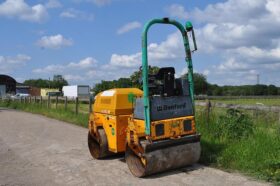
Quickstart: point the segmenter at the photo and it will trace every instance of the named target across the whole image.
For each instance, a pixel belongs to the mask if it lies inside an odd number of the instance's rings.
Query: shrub
[[[250,117],[239,110],[233,109],[228,109],[225,114],[222,115],[218,117],[216,125],[217,127],[217,136],[223,138],[233,140],[238,140],[242,138],[246,138],[251,134],[253,133],[253,123]]]

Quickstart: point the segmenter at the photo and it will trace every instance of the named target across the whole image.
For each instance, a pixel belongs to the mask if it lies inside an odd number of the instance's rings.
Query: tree
[[[115,88],[126,88],[133,87],[142,89],[141,79],[142,75],[142,71],[140,70],[133,72],[130,78],[119,78],[118,80],[106,81],[102,81],[99,83],[97,83],[93,89],[94,93],[97,94],[100,92],[110,89]],[[160,67],[152,66],[154,67],[149,67],[149,72],[150,74],[154,74],[158,72],[159,68]]]
[[[208,83],[206,78],[205,75],[198,73],[193,73],[194,89],[194,91],[195,95],[206,94],[208,89]],[[182,78],[187,78],[188,74],[187,73],[183,75],[182,74]]]
[[[280,88],[273,85],[253,85],[231,86],[220,86],[213,84],[208,83],[206,78],[203,74],[197,73],[193,73],[194,87],[194,93],[197,95],[204,94],[216,96],[239,96],[262,95],[280,95]],[[123,88],[134,87],[142,89],[142,73],[141,69],[136,71],[128,78],[119,78],[118,80],[108,81],[101,81],[101,83],[96,84],[93,90],[96,94],[102,91],[113,88]],[[160,68],[156,66],[152,66],[154,67],[149,67],[149,74],[154,74],[158,72]],[[187,74],[183,74],[182,78],[187,78]]]
[[[68,82],[60,75],[55,75],[53,81],[49,80],[41,79],[42,78],[38,79],[32,79],[26,80],[25,79],[24,84],[27,85],[40,88],[57,88],[61,91],[63,86],[68,85]]]
[[[268,95],[277,95],[278,91],[278,88],[274,85],[269,85],[268,88]]]
[[[26,80],[23,82],[26,86],[27,85],[40,88],[45,88],[49,87],[50,83],[49,80],[39,79],[28,79],[30,80]]]
[[[133,86],[138,88],[142,89],[142,78],[141,80],[142,76],[142,72],[139,68],[139,70],[134,72],[133,73],[130,77],[131,80],[133,84]],[[147,73],[152,74],[156,74],[159,70],[160,68],[156,66],[150,66],[149,68],[149,72]]]
[[[127,88],[132,87],[132,82],[130,78],[119,78],[118,80],[108,81],[102,81],[99,83],[97,83],[93,89],[93,91],[95,94],[99,94],[98,93],[109,89],[116,88]]]

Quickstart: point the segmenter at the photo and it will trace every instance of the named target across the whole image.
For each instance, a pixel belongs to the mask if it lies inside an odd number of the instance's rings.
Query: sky
[[[280,0],[211,0],[205,1],[187,0],[64,0],[0,0],[0,74],[6,74],[15,78],[19,83],[27,79],[52,79],[53,75],[60,74],[71,84],[83,84],[92,86],[102,80],[111,80],[123,77],[128,77],[141,66],[141,33],[144,24],[151,19],[167,17],[174,19],[183,24],[187,21],[191,21],[194,26],[197,41],[198,51],[193,53],[193,61],[194,71],[205,75],[209,83],[221,85],[235,85],[256,84],[258,75],[260,84],[273,84],[280,87]],[[149,65],[164,66],[174,66],[178,77],[187,72],[187,66],[184,60],[184,50],[181,36],[174,26],[156,25],[149,30],[148,37]]]

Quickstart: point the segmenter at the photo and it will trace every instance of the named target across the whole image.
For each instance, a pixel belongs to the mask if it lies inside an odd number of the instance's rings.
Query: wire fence
[[[214,108],[235,109],[239,109],[251,111],[266,112],[275,113],[279,113],[279,122],[280,120],[280,96],[220,96],[196,96],[195,106],[203,107],[210,111],[210,110]],[[75,97],[77,98],[72,97],[52,96],[28,96],[30,97],[12,98],[13,97],[0,98],[1,102],[7,101],[11,101],[15,102],[28,104],[29,103],[38,104],[45,107],[49,109],[53,109],[62,108],[66,110],[71,109],[77,114],[80,112],[87,113],[91,112],[91,104],[93,101],[92,97]]]
[[[77,98],[72,97],[52,96],[28,96],[30,97],[11,98],[13,97],[4,98],[0,98],[1,103],[2,102],[15,102],[25,104],[35,104],[43,106],[41,107],[45,107],[48,109],[58,109],[58,108],[67,110],[71,110],[78,114],[79,112],[84,113],[89,113],[91,110],[91,104],[88,103],[92,103],[92,97],[81,97],[83,98],[75,97]]]

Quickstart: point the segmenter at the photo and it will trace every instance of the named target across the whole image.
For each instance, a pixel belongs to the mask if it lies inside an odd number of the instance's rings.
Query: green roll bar
[[[144,107],[145,129],[145,133],[146,135],[150,135],[150,122],[151,124],[150,115],[150,103],[149,99],[148,78],[148,61],[147,40],[147,34],[150,27],[154,24],[169,24],[173,25],[179,29],[182,35],[184,44],[186,57],[185,58],[186,63],[187,61],[188,69],[188,79],[190,87],[190,95],[192,99],[193,106],[194,108],[194,95],[193,74],[193,67],[192,63],[191,52],[187,32],[191,32],[192,34],[193,41],[194,45],[194,51],[197,50],[197,47],[194,33],[192,23],[190,22],[186,22],[185,27],[180,23],[175,20],[172,20],[168,18],[164,18],[160,19],[153,19],[146,23],[142,32],[142,72],[143,88],[144,96],[143,94]]]

